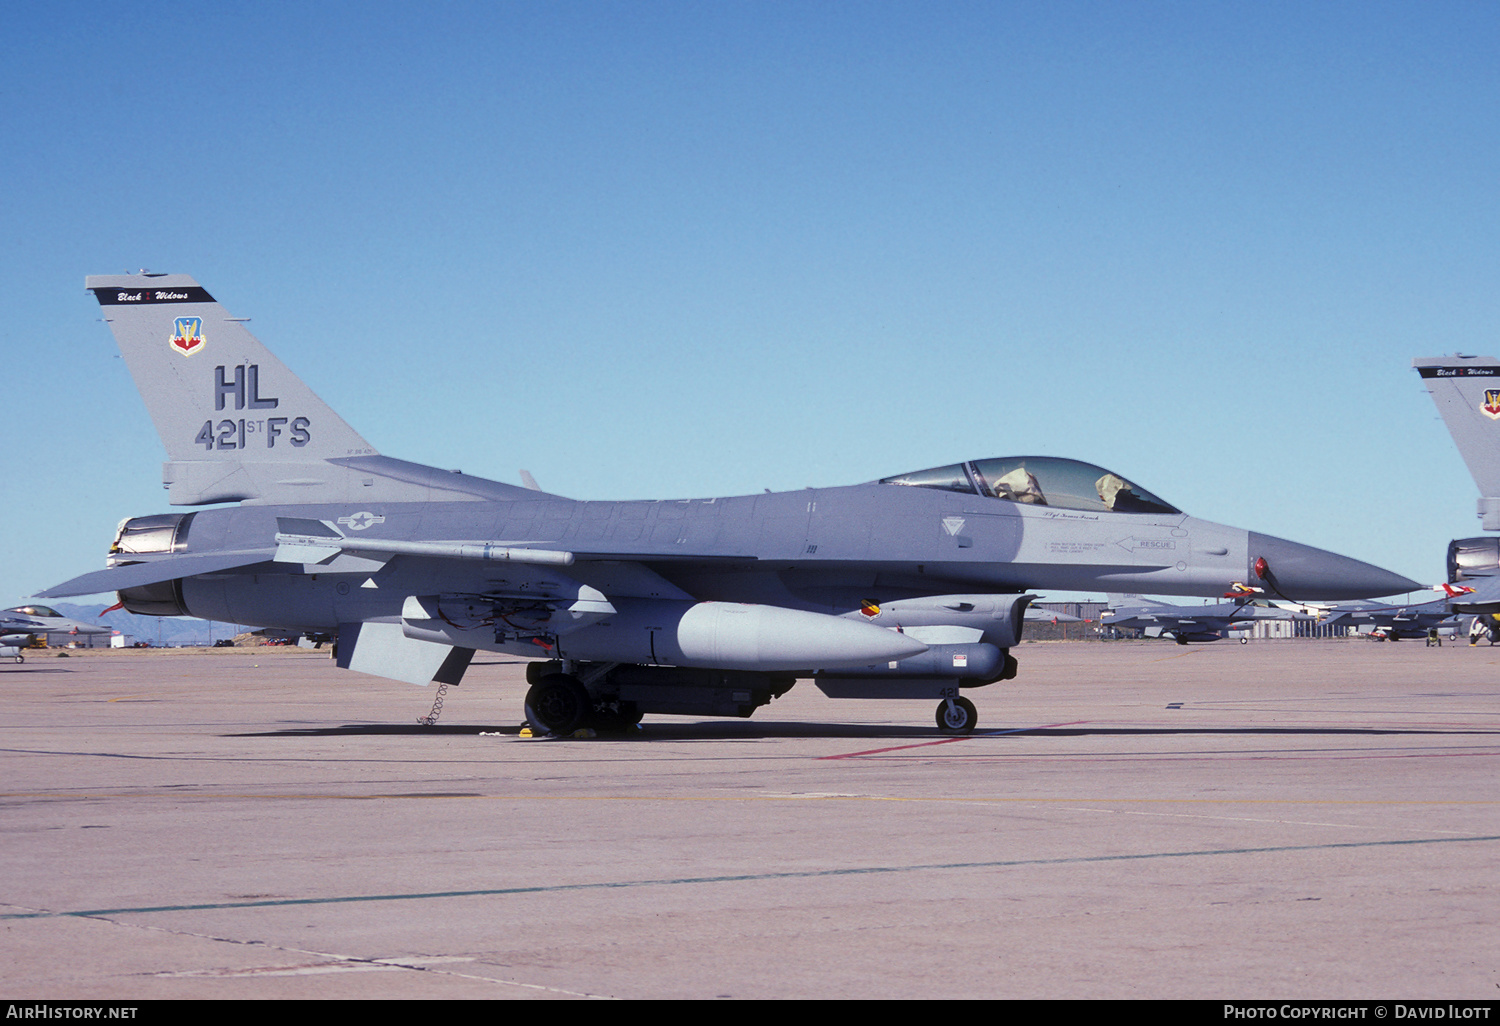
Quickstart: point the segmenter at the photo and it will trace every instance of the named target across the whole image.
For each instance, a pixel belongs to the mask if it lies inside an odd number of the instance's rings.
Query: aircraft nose
[[[1270,584],[1286,597],[1296,600],[1327,599],[1335,600],[1367,598],[1423,590],[1419,583],[1376,566],[1303,544],[1251,532],[1249,538],[1250,583],[1262,585]],[[1258,571],[1262,559],[1270,575],[1264,579]]]

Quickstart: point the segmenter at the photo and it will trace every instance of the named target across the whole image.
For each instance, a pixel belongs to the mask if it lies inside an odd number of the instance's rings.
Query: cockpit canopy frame
[[[1182,514],[1177,508],[1112,471],[1076,460],[1054,457],[1022,456],[993,458],[928,469],[881,479],[880,484],[920,487],[978,495],[1021,504],[1091,512]]]
[[[36,604],[28,604],[3,610],[4,613],[17,614],[23,616],[28,616],[59,619],[63,618],[63,614],[50,607]]]

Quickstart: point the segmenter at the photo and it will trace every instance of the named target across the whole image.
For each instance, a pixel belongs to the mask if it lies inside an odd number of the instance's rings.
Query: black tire
[[[946,699],[938,705],[936,713],[937,726],[942,732],[952,734],[966,734],[973,731],[977,723],[977,709],[971,701],[963,697],[952,699],[952,706]]]
[[[571,734],[584,725],[591,712],[591,701],[586,689],[576,678],[562,674],[552,674],[540,680],[529,689],[525,701],[525,715],[534,730],[545,734],[560,735]]]

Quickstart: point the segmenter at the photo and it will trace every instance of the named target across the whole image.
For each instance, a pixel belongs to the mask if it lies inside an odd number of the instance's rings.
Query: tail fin
[[[1493,357],[1452,356],[1416,359],[1412,363],[1424,381],[1480,491],[1478,510],[1485,530],[1500,530],[1500,361]]]
[[[522,489],[382,457],[190,276],[145,274],[87,277],[86,286],[98,300],[167,451],[164,479],[174,506],[236,501],[303,503],[371,500],[406,501],[508,497]]]
[[[1119,593],[1107,593],[1106,599],[1109,606],[1113,608],[1125,607],[1132,608],[1162,606],[1167,605],[1159,600],[1148,599],[1143,595],[1136,593],[1125,594]]]

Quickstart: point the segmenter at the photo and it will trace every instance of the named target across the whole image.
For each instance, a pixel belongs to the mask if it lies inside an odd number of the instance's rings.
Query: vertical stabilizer
[[[299,503],[358,501],[426,501],[507,497],[521,489],[381,456],[190,276],[143,274],[87,277],[86,286],[97,299],[168,453],[163,475],[173,505],[190,505],[237,501]]]
[[[1484,530],[1500,531],[1500,361],[1493,357],[1450,356],[1417,359],[1413,362],[1444,420],[1480,492],[1478,510]]]

